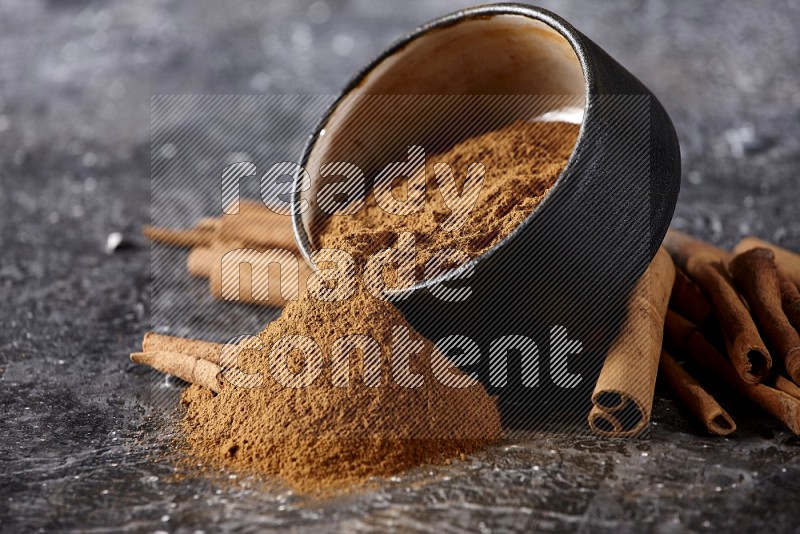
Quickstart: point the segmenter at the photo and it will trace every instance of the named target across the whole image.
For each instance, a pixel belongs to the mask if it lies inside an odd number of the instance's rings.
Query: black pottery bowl
[[[498,394],[507,419],[530,422],[584,420],[591,392],[608,346],[621,321],[626,295],[660,246],[672,216],[680,186],[680,152],[674,128],[662,105],[640,81],[565,20],[546,10],[520,4],[496,4],[463,10],[426,24],[393,45],[353,78],[312,135],[301,164],[310,172],[311,187],[304,190],[297,181],[293,200],[307,200],[309,208],[293,217],[296,240],[306,260],[317,247],[314,234],[325,214],[313,199],[325,182],[318,171],[323,162],[346,161],[358,164],[366,176],[373,176],[381,164],[403,160],[407,146],[414,144],[433,150],[522,118],[557,117],[580,124],[580,132],[570,160],[553,187],[529,217],[494,247],[460,268],[394,293],[392,299],[418,331],[435,341],[454,335],[471,340],[450,354],[471,353],[462,367],[481,379],[491,393]],[[471,288],[471,296],[462,302],[446,302],[431,294],[434,286]]]

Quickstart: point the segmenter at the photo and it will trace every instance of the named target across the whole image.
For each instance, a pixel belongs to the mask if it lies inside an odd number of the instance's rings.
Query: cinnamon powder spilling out
[[[280,318],[269,324],[259,336],[262,346],[252,340],[238,355],[238,367],[249,374],[260,370],[264,378],[262,388],[225,387],[217,396],[199,386],[190,386],[181,397],[186,409],[183,424],[191,454],[213,465],[279,476],[297,491],[310,492],[330,489],[376,476],[390,475],[415,466],[458,458],[500,438],[500,419],[495,400],[477,383],[458,388],[443,385],[432,370],[445,368],[451,379],[465,383],[467,376],[451,367],[433,345],[410,327],[401,313],[390,304],[360,289],[352,298],[341,302],[323,302],[304,297],[286,306]],[[309,336],[319,346],[322,364],[320,374],[305,388],[286,387],[270,373],[271,347],[285,336]],[[346,386],[336,382],[332,347],[337,339],[356,334],[373,338],[381,351],[372,358],[359,350],[350,351]],[[408,358],[407,368],[421,383],[416,387],[404,387],[393,368],[399,358]],[[287,373],[302,372],[307,360],[296,350],[287,356]],[[393,328],[407,332],[409,336],[392,351]],[[374,369],[380,369],[375,375],[366,376]]]
[[[436,250],[455,249],[466,253],[471,257],[479,256],[500,241],[529,216],[552,186],[565,167],[577,140],[580,125],[563,122],[517,121],[503,128],[464,140],[447,151],[428,158],[426,162],[426,195],[424,209],[412,214],[400,215],[389,213],[380,206],[373,194],[368,194],[364,207],[355,214],[328,217],[318,236],[319,248],[333,248],[349,252],[358,260],[362,260],[391,245],[401,232],[413,232],[416,242],[418,264],[424,264]],[[478,199],[463,225],[453,231],[443,231],[442,223],[451,212],[440,189],[434,167],[437,162],[449,163],[458,189],[463,188],[469,165],[478,162],[485,166],[485,176]],[[406,179],[393,184],[393,195],[399,199],[405,197]]]
[[[181,399],[187,408],[183,423],[191,453],[209,464],[279,476],[300,492],[325,490],[372,477],[390,475],[421,464],[440,462],[465,455],[501,438],[500,418],[495,401],[477,382],[459,388],[444,384],[435,369],[443,369],[463,386],[468,376],[454,369],[429,340],[414,331],[395,307],[360,288],[352,298],[339,302],[324,302],[305,296],[286,306],[280,318],[266,327],[257,340],[248,341],[238,355],[238,368],[248,373],[261,372],[265,380],[259,388],[224,387],[218,395],[195,385],[188,388]],[[358,214],[330,218],[319,234],[319,248],[339,248],[361,260],[392,245],[400,232],[414,233],[419,266],[439,249],[457,249],[476,257],[504,238],[535,209],[564,168],[578,137],[578,124],[519,121],[499,130],[466,140],[427,161],[425,202],[423,210],[405,217],[386,213],[371,194]],[[320,373],[304,388],[286,387],[269,371],[274,343],[289,336],[307,336],[315,341],[321,354]],[[463,189],[470,163],[484,163],[486,174],[477,200],[464,223],[456,231],[441,231],[441,224],[450,214],[432,168],[436,162],[450,163],[457,187]],[[345,352],[349,367],[344,385],[333,348],[344,336],[363,335],[375,340],[379,351],[367,354],[358,349]],[[286,356],[285,376],[305,371],[309,362],[297,349]],[[399,360],[406,361],[413,380],[422,380],[418,387],[406,387],[393,371]],[[393,185],[394,198],[402,198],[403,183]],[[397,329],[409,336],[397,344]],[[379,373],[371,375],[377,357]]]

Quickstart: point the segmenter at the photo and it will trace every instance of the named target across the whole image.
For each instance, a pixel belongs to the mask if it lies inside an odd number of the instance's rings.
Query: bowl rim
[[[497,16],[514,15],[535,20],[544,23],[565,38],[578,58],[584,81],[584,99],[583,118],[580,123],[578,135],[567,163],[551,187],[529,215],[502,239],[481,254],[455,268],[450,269],[431,278],[419,280],[407,288],[386,288],[385,297],[389,300],[401,300],[420,290],[425,290],[448,281],[458,280],[467,272],[474,272],[477,266],[498,253],[537,220],[537,215],[541,210],[563,186],[563,179],[568,176],[579,147],[583,142],[587,123],[593,118],[596,79],[590,67],[589,54],[582,34],[563,18],[544,8],[518,3],[498,3],[470,7],[443,16],[421,25],[396,41],[358,71],[338,94],[335,101],[327,110],[307,140],[300,163],[302,169],[306,166],[320,136],[333,114],[339,107],[344,99],[360,86],[371,72],[387,58],[400,51],[413,41],[433,31],[449,27],[465,21],[485,19]],[[311,255],[314,251],[302,221],[302,213],[292,209],[291,219],[296,243],[301,254],[308,264],[314,267]],[[291,196],[291,206],[297,206],[300,201],[299,176],[296,176]]]

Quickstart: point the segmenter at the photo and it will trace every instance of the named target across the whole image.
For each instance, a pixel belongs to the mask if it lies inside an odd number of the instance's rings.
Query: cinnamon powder
[[[580,125],[563,122],[517,121],[503,128],[464,140],[447,151],[428,158],[426,165],[426,195],[424,208],[416,213],[405,215],[396,215],[383,210],[372,193],[365,200],[365,207],[351,215],[329,217],[319,233],[319,248],[333,248],[349,252],[358,260],[362,260],[389,246],[401,232],[413,232],[416,242],[418,264],[424,264],[433,252],[444,249],[456,249],[476,258],[500,241],[529,216],[552,186],[566,165],[577,140]],[[485,168],[485,176],[478,199],[463,225],[453,231],[443,230],[442,223],[451,212],[441,191],[434,167],[438,162],[449,163],[458,188],[463,188],[469,164],[482,163]],[[404,198],[405,179],[393,184],[394,198]]]
[[[333,488],[375,476],[389,475],[424,463],[436,463],[461,456],[499,439],[501,434],[500,417],[494,401],[478,383],[457,389],[441,384],[432,369],[445,364],[444,357],[434,349],[433,343],[414,331],[392,305],[360,289],[354,297],[342,302],[323,302],[304,297],[286,306],[280,318],[269,324],[259,336],[261,346],[253,339],[238,357],[239,368],[246,372],[262,371],[265,380],[261,388],[226,387],[217,395],[197,386],[190,386],[181,397],[186,409],[183,424],[191,454],[214,465],[279,476],[297,490],[307,492]],[[306,388],[287,388],[268,372],[274,342],[291,335],[312,337],[322,353],[322,371]],[[365,355],[358,349],[348,355],[350,373],[345,387],[335,385],[332,349],[337,339],[355,334],[371,337],[380,349],[377,368],[373,359],[365,368]],[[403,387],[392,369],[398,357],[408,357],[408,370],[422,378],[419,387]],[[301,372],[306,362],[298,350],[289,356],[288,372]],[[408,330],[408,341],[392,351],[392,331],[395,327]],[[365,369],[379,369],[380,382],[367,384]],[[467,378],[459,370],[447,369],[456,380]]]

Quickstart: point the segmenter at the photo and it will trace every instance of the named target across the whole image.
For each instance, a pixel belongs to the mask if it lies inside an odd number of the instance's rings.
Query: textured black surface
[[[179,531],[260,530],[291,525],[304,529],[381,530],[391,528],[438,531],[536,529],[628,532],[642,525],[661,531],[729,529],[793,530],[800,501],[800,442],[762,414],[735,404],[731,408],[742,429],[730,439],[703,438],[674,403],[658,393],[652,437],[646,441],[620,442],[525,434],[455,466],[415,472],[372,489],[328,501],[307,501],[281,489],[257,488],[254,481],[174,480],[170,462],[163,460],[174,412],[163,413],[151,399],[153,375],[128,363],[127,355],[150,326],[149,248],[138,236],[138,228],[149,220],[149,128],[151,95],[163,93],[335,93],[353,72],[394,39],[420,23],[467,4],[440,0],[412,2],[230,2],[150,0],[129,2],[0,0],[0,455],[0,530]],[[793,2],[705,3],[688,1],[545,3],[608,51],[656,93],[674,120],[683,150],[684,183],[673,225],[727,246],[750,232],[800,250],[800,73],[800,6]],[[124,232],[138,245],[109,255],[104,249],[109,232]],[[164,389],[175,399],[178,387]]]

